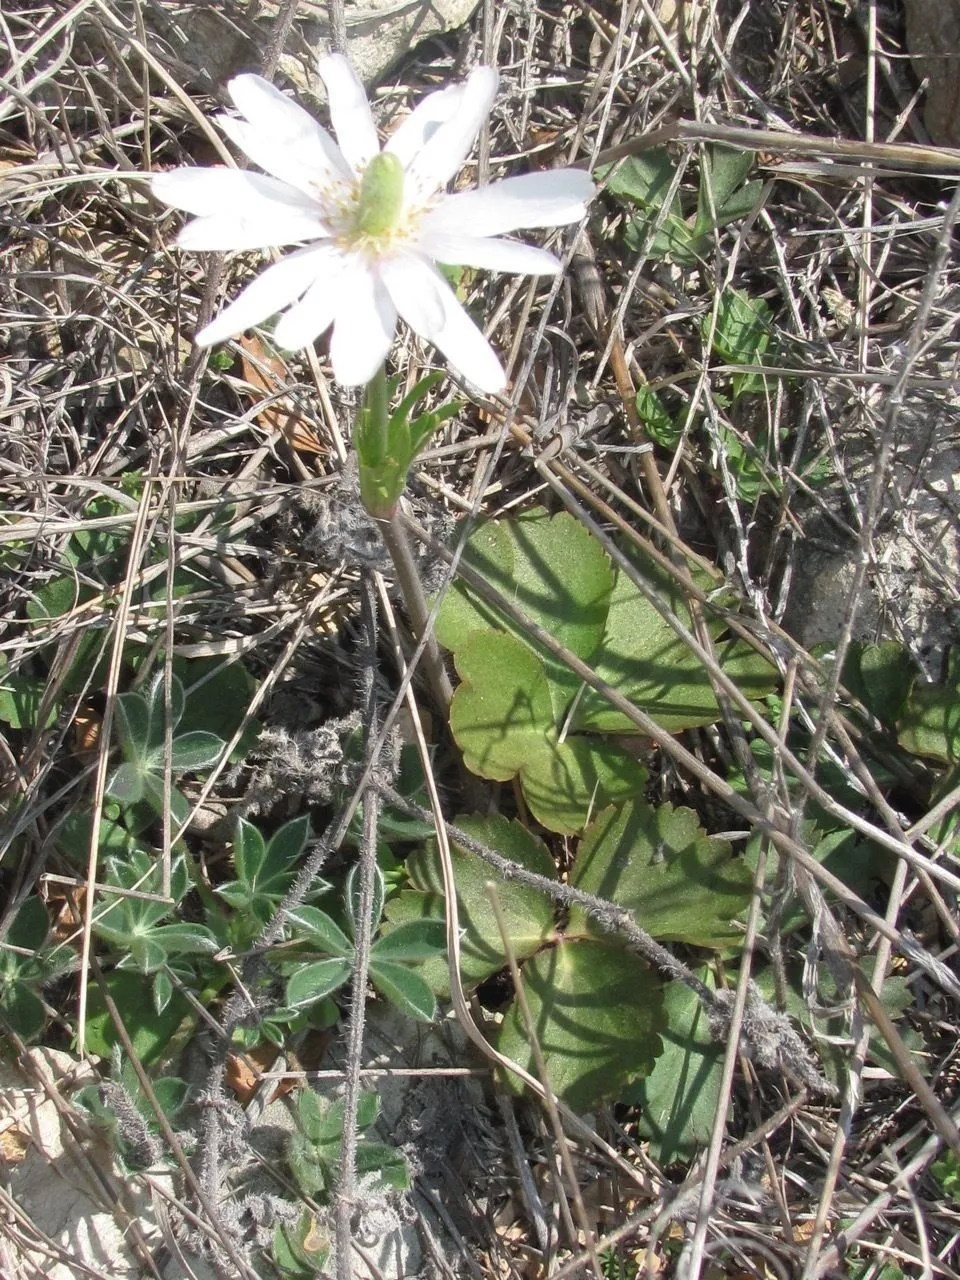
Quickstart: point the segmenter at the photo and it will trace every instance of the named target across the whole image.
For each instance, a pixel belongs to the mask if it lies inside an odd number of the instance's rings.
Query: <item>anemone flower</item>
[[[335,378],[347,386],[369,382],[387,357],[399,316],[422,338],[436,346],[465,379],[487,393],[500,391],[506,383],[502,364],[434,264],[438,263],[536,275],[557,274],[561,263],[551,254],[502,234],[535,227],[555,227],[580,221],[595,188],[585,171],[562,169],[517,176],[477,189],[448,194],[443,191],[467,157],[494,100],[499,78],[493,68],[479,67],[462,83],[429,94],[403,122],[382,149],[363,87],[345,58],[332,54],[319,63],[338,143],[303,109],[258,75],[244,74],[229,81],[228,90],[240,117],[219,116],[221,130],[267,175],[225,168],[181,168],[153,176],[153,192],[164,203],[197,216],[177,236],[180,248],[197,251],[248,250],[303,245],[264,270],[195,339],[203,347],[224,341],[280,312],[275,339],[286,350],[307,346],[332,326],[330,353]]]

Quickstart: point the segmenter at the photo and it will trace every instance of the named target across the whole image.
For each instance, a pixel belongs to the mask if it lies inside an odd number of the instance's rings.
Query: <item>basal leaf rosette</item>
[[[716,1059],[696,1009],[677,988],[665,1005],[662,979],[614,933],[601,927],[577,905],[562,913],[547,888],[523,883],[523,871],[557,882],[556,868],[546,845],[519,824],[499,816],[458,818],[453,825],[515,868],[505,874],[472,848],[453,843],[451,850],[462,941],[460,975],[465,989],[472,990],[507,966],[506,948],[488,896],[488,883],[495,882],[536,1038],[546,1058],[549,1086],[572,1107],[585,1110],[606,1099],[628,1097],[630,1088],[652,1071],[669,1035],[673,1064],[690,1086],[670,1092],[670,1076],[661,1072],[651,1089],[661,1116],[651,1131],[666,1151],[684,1151],[702,1140],[706,1106],[696,1107],[695,1081],[714,1091]],[[586,828],[571,869],[570,885],[633,913],[638,923],[655,938],[710,949],[733,949],[743,933],[738,920],[749,903],[753,874],[726,842],[709,839],[692,810],[631,800],[605,809]],[[432,841],[408,860],[411,884],[387,905],[388,928],[405,928],[414,920],[441,920],[446,913],[439,853]],[[497,1043],[504,1054],[529,1071],[537,1073],[526,1021],[516,1001],[505,1010]],[[419,970],[436,991],[449,991],[447,964],[437,958]]]

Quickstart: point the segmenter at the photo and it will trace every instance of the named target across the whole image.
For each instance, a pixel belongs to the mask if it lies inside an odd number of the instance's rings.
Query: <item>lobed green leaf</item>
[[[593,665],[597,675],[655,720],[662,729],[673,732],[715,722],[721,715],[709,676],[698,657],[694,655],[659,610],[641,593],[626,572],[618,571],[612,594],[602,644]],[[719,638],[726,626],[722,621],[712,620],[707,623],[715,639],[715,654],[721,667],[749,698],[765,696],[775,685],[778,676],[771,664],[744,642]],[[636,725],[595,690],[587,688],[575,709],[572,728],[579,732],[637,733]],[[680,586],[648,557],[636,557],[636,569],[666,607],[688,631],[694,630],[689,609]]]
[[[617,1097],[628,1082],[649,1073],[662,1049],[660,1034],[664,1025],[661,982],[636,955],[590,940],[565,941],[540,953],[524,965],[520,975],[536,1036],[545,1060],[547,1081],[552,1090],[577,1111],[589,1111],[606,1099]],[[504,1019],[498,1040],[499,1050],[534,1075],[538,1072],[519,1003],[513,1002]]]
[[[500,880],[490,866],[454,841],[450,849],[461,936],[461,980],[468,990],[506,966],[506,955],[486,886],[494,878],[514,953],[521,960],[533,954],[555,935],[554,904],[546,894],[517,882]],[[410,922],[430,921],[445,937],[443,879],[437,846],[433,840],[406,860],[411,888],[404,890],[386,906],[387,926],[378,948]],[[457,817],[456,826],[509,861],[553,881],[556,877],[555,865],[544,843],[524,826],[501,815],[475,816]],[[449,996],[448,960],[445,953],[423,963],[419,971],[436,993]]]
[[[584,833],[571,873],[572,885],[631,910],[639,926],[655,938],[718,949],[736,944],[743,935],[737,920],[750,900],[753,875],[742,859],[733,857],[727,842],[708,839],[691,810],[662,804],[656,808],[640,800],[604,810]],[[576,908],[571,911],[569,932],[602,935],[601,927]]]
[[[663,1049],[649,1074],[640,1082],[625,1091],[620,1100],[637,1105],[640,1130],[650,1141],[649,1154],[662,1166],[692,1159],[698,1149],[709,1143],[721,1094],[722,1066],[725,1046],[711,1039],[707,1023],[707,1016],[696,994],[678,980],[667,984],[664,990],[664,1009],[666,1024],[661,1031]]]
[[[492,521],[480,524],[467,543],[462,560],[568,650],[585,661],[591,659],[602,639],[613,582],[612,566],[600,543],[567,512],[552,516],[540,509],[510,521]],[[439,642],[457,653],[475,633],[495,630],[511,634],[540,659],[548,680],[547,689],[553,702],[553,720],[558,723],[581,681],[550,653],[458,580],[447,594],[438,615],[436,632]]]
[[[518,775],[532,813],[546,827],[566,834],[581,830],[592,810],[641,791],[647,774],[637,762],[610,741],[574,735],[562,739],[554,723],[555,710],[546,673],[537,655],[511,635],[504,632],[477,630],[456,651],[456,666],[462,682],[455,693],[450,712],[451,729],[471,772],[503,782]]]

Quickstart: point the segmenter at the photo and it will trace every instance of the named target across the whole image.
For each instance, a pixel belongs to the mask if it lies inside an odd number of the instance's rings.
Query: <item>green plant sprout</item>
[[[331,1101],[322,1098],[310,1088],[297,1092],[294,1111],[297,1129],[287,1144],[287,1160],[298,1187],[309,1197],[328,1195],[335,1185],[340,1144],[344,1122],[344,1106],[342,1100]],[[405,1190],[409,1185],[409,1172],[400,1153],[387,1145],[367,1139],[358,1144],[358,1173],[376,1175],[386,1185],[396,1190]],[[378,1094],[361,1093],[358,1105],[357,1127],[361,1132],[370,1128],[376,1121],[381,1106]]]
[[[286,1158],[297,1187],[306,1197],[326,1199],[333,1193],[337,1182],[340,1150],[345,1119],[343,1100],[329,1101],[308,1088],[299,1091],[294,1102],[295,1133],[288,1140]],[[320,1229],[312,1212],[306,1209],[295,1226],[277,1225],[273,1242],[273,1261],[282,1275],[290,1280],[305,1280],[316,1275],[327,1259],[330,1241]],[[406,1191],[410,1184],[410,1175],[402,1155],[391,1146],[362,1137],[356,1147],[356,1172],[366,1180],[396,1191]],[[362,1133],[375,1123],[381,1105],[378,1095],[364,1092],[359,1096],[355,1127]]]
[[[700,318],[700,334],[712,357],[726,365],[755,366],[753,370],[732,372],[716,371],[711,380],[713,404],[733,421],[720,416],[709,424],[710,452],[704,463],[714,476],[722,474],[718,452],[722,451],[724,466],[732,477],[738,498],[752,505],[764,494],[779,496],[783,486],[771,462],[772,438],[762,419],[770,391],[770,377],[757,370],[775,362],[776,336],[771,308],[766,301],[730,287],[721,293],[715,316],[710,311]],[[636,394],[637,415],[650,439],[665,448],[675,449],[683,438],[684,422],[669,412],[655,388],[643,385]],[[796,466],[806,485],[821,485],[830,475],[829,463],[815,454],[801,458]],[[781,424],[776,441],[782,453],[792,436],[788,427]],[[704,424],[702,415],[694,426]]]
[[[717,146],[706,149],[694,211],[688,211],[689,204],[686,193],[678,186],[676,165],[666,150],[653,150],[598,171],[597,178],[605,180],[607,191],[628,203],[634,211],[625,235],[627,247],[637,252],[646,243],[654,227],[658,227],[647,249],[648,257],[669,258],[684,266],[698,265],[709,249],[715,232],[748,216],[758,205],[763,189],[763,182],[746,180],[755,160],[754,153]]]
[[[152,679],[146,696],[137,692],[122,693],[117,700],[116,723],[119,742],[124,759],[108,780],[107,793],[129,810],[145,801],[154,814],[162,816],[168,802],[174,823],[181,828],[189,817],[189,804],[175,788],[166,788],[166,683],[161,672]],[[171,777],[202,770],[217,762],[226,744],[219,736],[207,730],[197,729],[176,734],[186,708],[182,682],[174,674],[169,684],[169,722],[172,735],[169,760]]]
[[[219,885],[215,891],[234,912],[230,941],[237,949],[249,944],[272,918],[293,880],[301,857],[310,837],[310,817],[300,817],[285,823],[267,841],[254,825],[242,818],[238,821],[233,842],[233,862],[236,879]],[[325,892],[330,886],[326,881],[314,885],[313,893]]]
[[[350,936],[327,913],[308,905],[289,910],[287,914],[295,945],[324,953],[329,958],[304,965],[282,964],[283,969],[292,969],[285,986],[285,1005],[292,1010],[305,1009],[335,992],[349,980],[353,969],[354,936],[357,926],[358,894],[358,870],[355,865],[348,876],[343,899]],[[415,1020],[429,1022],[436,1018],[436,999],[428,984],[413,967],[446,953],[445,933],[441,921],[411,921],[408,925],[377,938],[372,946],[369,965],[370,978],[375,988],[402,1012]],[[372,919],[379,923],[383,911],[385,887],[383,875],[378,866],[375,872],[375,892]]]
[[[180,856],[171,863],[170,903],[117,894],[104,910],[99,910],[94,918],[94,933],[121,955],[115,968],[153,977],[153,998],[156,1011],[162,1014],[173,996],[173,984],[167,967],[174,958],[213,955],[220,949],[220,943],[211,930],[203,924],[189,922],[165,923],[191,887],[185,858]],[[162,869],[158,861],[143,850],[135,848],[122,860],[115,857],[107,858],[105,885],[128,890],[159,894],[162,886]]]
[[[764,183],[746,180],[755,162],[755,154],[718,146],[704,149],[696,200],[680,185],[678,166],[666,150],[655,150],[626,160],[600,173],[607,180],[607,190],[633,210],[623,237],[628,248],[654,259],[667,259],[683,267],[701,267],[722,228],[751,216],[763,197]],[[715,476],[721,472],[717,451],[722,451],[724,468],[731,474],[738,499],[752,505],[764,494],[779,495],[783,485],[769,459],[773,441],[766,427],[758,423],[757,407],[769,393],[770,381],[761,371],[747,370],[714,375],[711,396],[716,407],[736,416],[736,424],[720,420],[709,424],[711,455],[705,464]],[[699,331],[712,356],[724,364],[762,366],[774,363],[775,335],[772,310],[766,301],[729,286],[721,292],[716,309],[702,314]],[[642,386],[636,394],[637,415],[649,439],[667,449],[675,449],[683,438],[684,422],[669,411],[655,388]],[[807,485],[820,485],[830,473],[827,461],[815,456],[802,459],[796,467]],[[789,429],[781,424],[776,441],[782,451],[789,437]]]
[[[852,645],[843,668],[843,681],[850,691],[882,725],[890,738],[881,744],[887,759],[894,744],[913,758],[934,779],[928,802],[934,806],[952,793],[960,782],[960,649],[950,648],[945,657],[941,681],[934,683],[923,678],[909,654],[897,642],[889,641],[879,644],[860,643]],[[955,858],[960,850],[960,814],[954,806],[927,832],[937,845],[952,851]],[[868,727],[868,741],[876,736]]]
[[[946,1150],[941,1158],[931,1166],[931,1173],[942,1189],[944,1193],[952,1199],[956,1205],[960,1206],[960,1159],[954,1151]]]
[[[71,969],[75,963],[73,953],[64,946],[50,946],[50,920],[44,903],[37,896],[29,896],[18,908],[0,945],[0,1017],[25,1041],[32,1041],[41,1033],[47,1022],[47,1007],[42,995],[43,987]]]
[[[912,684],[898,723],[898,739],[902,747],[912,754],[955,769],[960,762],[960,648],[953,648],[948,655],[943,681],[937,685],[916,679]]]
[[[726,364],[764,365],[773,343],[773,315],[770,307],[762,298],[752,298],[743,291],[727,288],[720,294],[715,319],[709,312],[701,318],[701,332],[705,342],[709,342],[711,353]],[[767,385],[762,374],[748,372],[734,374],[732,381],[732,398],[734,402],[744,395],[762,393]]]
[[[625,1256],[621,1250],[612,1248],[602,1252],[599,1257],[604,1280],[637,1280],[639,1273],[639,1264],[632,1258]]]

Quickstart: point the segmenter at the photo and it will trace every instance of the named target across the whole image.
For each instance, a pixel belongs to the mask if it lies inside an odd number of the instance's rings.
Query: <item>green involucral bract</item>
[[[361,182],[359,206],[357,212],[357,229],[369,237],[383,237],[395,228],[399,220],[403,205],[404,173],[401,161],[395,155],[385,152],[373,157],[366,168]]]
[[[359,479],[361,499],[367,511],[376,518],[389,518],[406,484],[408,472],[416,457],[443,423],[458,412],[460,402],[452,401],[414,417],[418,405],[443,378],[437,372],[420,380],[400,401],[392,411],[388,408],[400,384],[395,380],[386,381],[382,368],[368,384],[363,408],[359,416],[354,438],[359,462]]]

